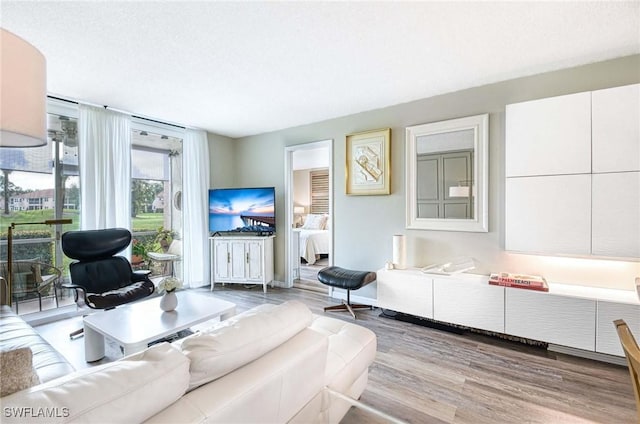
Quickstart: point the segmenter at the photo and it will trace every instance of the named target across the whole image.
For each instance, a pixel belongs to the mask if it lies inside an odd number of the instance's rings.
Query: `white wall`
[[[294,151],[292,161],[293,161],[292,166],[294,170],[312,169],[319,168],[329,168],[329,148],[316,148],[314,149],[303,149]]]
[[[310,170],[306,169],[302,170],[297,170],[293,172],[293,196],[294,206],[305,206],[305,213],[309,213],[311,201],[310,188]]]
[[[235,186],[234,176],[237,165],[234,160],[235,156],[234,150],[235,140],[230,138],[209,133],[208,135],[210,164],[210,188],[227,188]],[[182,166],[189,166],[187,163]]]
[[[504,130],[505,104],[640,82],[640,55],[493,84],[285,130],[238,139],[234,144],[234,183],[241,186],[276,186],[277,226],[284,226],[284,146],[328,139],[334,139],[334,263],[339,266],[363,270],[378,270],[392,257],[392,234],[407,234],[408,263],[417,267],[435,263],[466,254],[476,259],[479,273],[502,271],[541,274],[551,281],[616,288],[632,289],[634,276],[640,276],[640,263],[631,262],[533,256],[512,254],[504,251]],[[405,190],[404,181],[405,127],[420,124],[474,115],[490,113],[489,172],[489,233],[473,233],[405,230]],[[345,138],[347,134],[387,127],[392,129],[392,194],[385,196],[346,196],[345,191]],[[284,239],[282,233],[276,237],[276,279],[284,281],[285,254]],[[376,298],[375,285],[369,285],[356,294]]]

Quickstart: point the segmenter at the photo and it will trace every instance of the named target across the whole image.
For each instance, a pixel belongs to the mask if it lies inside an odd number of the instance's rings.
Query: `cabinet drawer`
[[[595,351],[596,300],[592,300],[554,295],[547,293],[515,288],[506,288],[505,320],[505,333],[555,344],[586,350]]]
[[[393,271],[381,270],[377,272],[377,306],[382,308],[426,318],[433,318],[433,299],[432,295],[433,285],[432,279],[423,274],[418,271],[403,271],[397,270]]]
[[[598,301],[597,306],[596,350],[597,352],[614,355],[625,356],[624,355],[616,329],[612,321],[619,319],[623,319],[627,324],[637,340],[640,340],[640,305],[626,304]]]
[[[447,279],[441,279],[435,278],[434,283],[434,319],[438,320],[485,330],[504,333],[504,287],[489,285],[485,277],[482,281]]]

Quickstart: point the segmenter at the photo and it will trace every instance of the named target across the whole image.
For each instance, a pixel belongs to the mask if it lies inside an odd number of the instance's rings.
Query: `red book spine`
[[[502,281],[489,280],[489,284],[494,285],[509,287],[521,288],[524,289],[548,292],[549,290],[547,286],[527,285],[525,285],[513,283]]]

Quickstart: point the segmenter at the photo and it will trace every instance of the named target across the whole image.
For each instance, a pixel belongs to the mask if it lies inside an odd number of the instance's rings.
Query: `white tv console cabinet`
[[[262,284],[264,293],[267,293],[267,284],[274,280],[274,236],[218,236],[209,238],[210,244],[211,272],[211,291],[213,291],[215,283]]]
[[[640,302],[635,291],[607,289],[563,284],[549,283],[549,293],[531,290],[490,285],[487,276],[468,274],[460,274],[453,276],[426,274],[414,268],[405,270],[390,270],[382,269],[377,271],[378,307],[443,322],[546,342],[555,350],[563,351],[563,347],[617,356],[624,356],[613,322],[616,319],[624,319],[636,337],[640,337]]]

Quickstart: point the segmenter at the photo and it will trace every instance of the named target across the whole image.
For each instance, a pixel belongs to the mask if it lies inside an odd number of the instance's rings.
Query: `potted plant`
[[[160,246],[162,253],[166,253],[173,239],[175,233],[171,230],[164,229],[163,227],[159,227],[156,236],[154,240],[155,244]]]
[[[132,243],[132,250],[131,263],[135,265],[144,262],[147,256],[147,248],[145,244],[136,239],[134,239]]]

